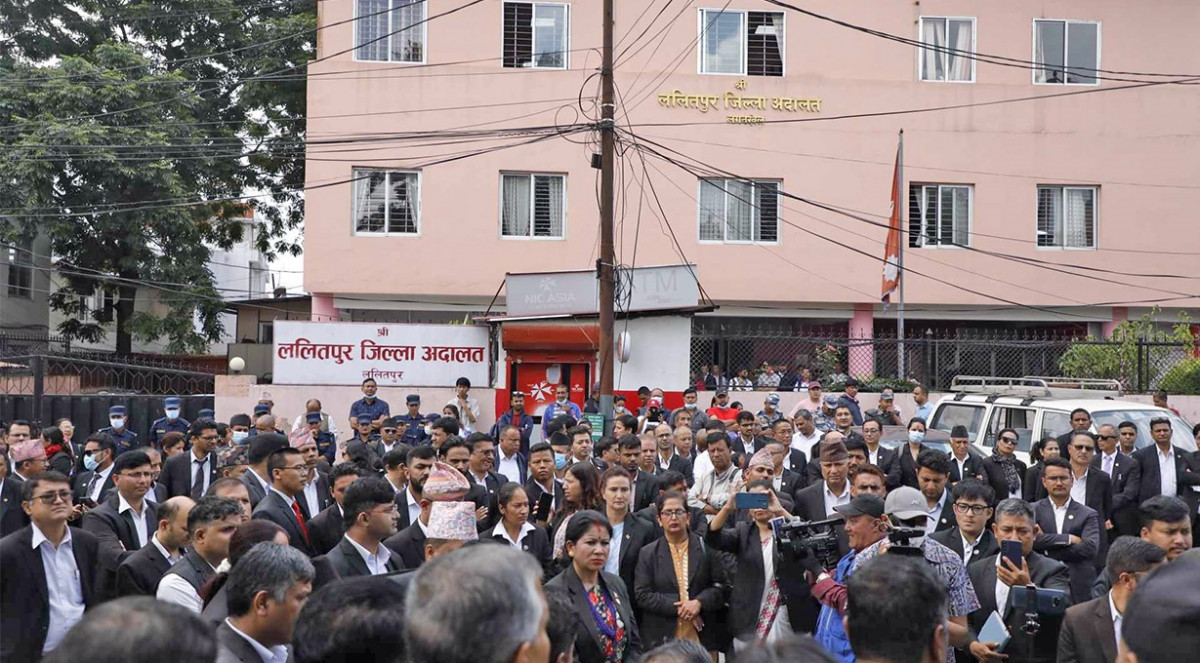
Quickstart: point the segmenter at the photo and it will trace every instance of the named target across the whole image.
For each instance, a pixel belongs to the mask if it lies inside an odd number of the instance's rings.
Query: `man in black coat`
[[[77,473],[73,479],[74,500],[77,505],[87,500],[93,500],[98,503],[103,502],[103,495],[114,487],[113,470],[117,446],[115,441],[108,434],[98,433],[88,437],[84,445],[83,457],[86,465],[95,468]]]
[[[621,465],[633,478],[632,487],[631,510],[635,512],[644,509],[652,504],[657,497],[658,491],[657,479],[653,475],[639,469],[639,465],[641,450],[641,441],[634,435],[624,435],[618,441],[619,451],[621,458]]]
[[[965,426],[957,425],[952,428],[950,436],[951,453],[950,458],[951,462],[950,485],[952,486],[965,478],[972,478],[987,482],[988,480],[986,470],[983,466],[983,456],[973,450],[970,445],[969,435]]]
[[[1098,451],[1091,460],[1092,467],[1100,470],[1109,476],[1112,486],[1111,512],[1108,519],[1112,526],[1107,528],[1110,542],[1120,535],[1129,535],[1136,536],[1140,528],[1137,515],[1138,497],[1141,480],[1141,467],[1134,459],[1121,451],[1118,443],[1119,433],[1112,424],[1103,424],[1098,428],[1097,441]]]
[[[1001,560],[999,555],[978,560],[968,567],[968,574],[980,605],[967,619],[972,633],[979,633],[993,612],[999,611],[1009,631],[1010,640],[1004,651],[1011,661],[1031,661],[1035,663],[1055,663],[1061,617],[1044,617],[1037,635],[1032,637],[1023,630],[1024,612],[1011,609],[1014,594],[1027,585],[1070,593],[1069,575],[1066,565],[1032,551],[1034,540],[1039,530],[1031,507],[1020,499],[1003,499],[997,505],[993,532],[997,539],[1020,541],[1022,548],[1022,568],[1013,568],[1009,560]],[[995,650],[986,643],[976,641],[970,644],[971,653],[980,658]]]
[[[110,500],[84,514],[82,521],[83,528],[95,535],[99,543],[99,567],[97,571],[96,595],[101,602],[117,597],[116,579],[118,566],[148,543],[158,527],[157,507],[144,497],[150,487],[152,474],[148,455],[138,448],[121,454],[114,464],[116,491]]]
[[[314,552],[300,506],[296,499],[303,489],[307,467],[299,450],[287,448],[272,453],[268,460],[268,470],[273,478],[272,488],[254,510],[252,518],[257,519],[265,519],[280,525],[288,535],[291,546],[311,557]]]
[[[550,514],[554,513],[564,502],[564,489],[554,476],[554,453],[552,448],[548,443],[542,442],[533,445],[530,450],[529,463],[529,478],[525,484],[525,490],[529,500],[529,522],[535,522],[537,506],[543,494],[552,490],[553,500],[551,505]]]
[[[1066,564],[1069,572],[1072,602],[1079,603],[1090,599],[1092,586],[1097,574],[1095,561],[1100,545],[1100,527],[1097,512],[1071,499],[1072,474],[1070,465],[1064,458],[1051,458],[1044,462],[1043,481],[1049,496],[1035,503],[1033,507],[1040,532],[1035,538],[1034,550]]]
[[[394,490],[386,480],[380,477],[364,477],[351,484],[346,490],[342,506],[346,525],[346,531],[340,542],[325,556],[340,578],[379,575],[401,571],[401,566],[382,541],[395,533],[395,513]]]
[[[899,453],[906,447],[904,443],[897,449],[890,449],[881,445],[882,428],[878,421],[871,419],[864,422],[861,428],[861,433],[867,448],[867,462],[877,467],[886,474],[886,487],[889,491],[901,485],[901,473]]]
[[[961,557],[967,566],[976,561],[999,553],[999,545],[994,534],[986,527],[993,514],[994,493],[989,485],[976,479],[966,479],[954,485],[951,491],[952,506],[956,515],[956,527],[937,531],[930,535],[931,539],[948,547]]]
[[[1151,434],[1156,444],[1136,450],[1132,456],[1140,468],[1140,482],[1138,496],[1139,503],[1157,495],[1182,496],[1190,492],[1188,486],[1200,484],[1200,472],[1189,471],[1188,451],[1171,444],[1172,429],[1170,420],[1164,417],[1156,417],[1150,421]],[[1175,470],[1172,477],[1169,473],[1165,478],[1160,471],[1160,465],[1174,466]]]
[[[157,530],[152,533],[150,542],[124,559],[116,569],[116,595],[120,597],[135,595],[154,596],[159,580],[181,556],[189,541],[187,518],[194,503],[189,497],[179,496],[165,501],[157,506]]]
[[[246,486],[250,497],[252,510],[263,499],[270,490],[271,480],[270,474],[267,468],[267,460],[273,452],[289,447],[288,438],[276,433],[264,433],[247,438],[247,460],[249,464],[248,470],[242,474],[241,479]]]
[[[488,498],[494,496],[502,485],[511,479],[494,471],[495,459],[495,442],[485,433],[477,433],[470,434],[466,442],[469,454],[466,472],[463,472],[470,482],[484,489]]]
[[[917,462],[918,469],[917,474],[918,487],[926,501],[929,511],[929,516],[926,527],[927,533],[954,528],[957,524],[951,498],[947,488],[953,463],[948,455],[943,452],[931,449],[926,449],[920,453]]]
[[[5,606],[0,612],[0,661],[33,662],[58,645],[67,632],[82,616],[84,610],[99,604],[95,589],[95,576],[98,563],[98,543],[95,536],[85,530],[68,527],[67,522],[72,515],[71,488],[68,478],[56,472],[47,472],[24,483],[23,505],[31,519],[31,524],[0,540],[0,606]],[[51,581],[57,585],[61,606],[53,617],[50,610],[48,585]],[[57,570],[45,567],[43,556],[50,556],[58,559]]]
[[[1072,474],[1071,498],[1095,511],[1097,515],[1100,529],[1099,546],[1094,562],[1098,571],[1104,568],[1109,543],[1108,526],[1112,511],[1112,484],[1109,475],[1101,471],[1093,471],[1092,461],[1096,454],[1096,435],[1086,431],[1074,433],[1071,441],[1063,450],[1062,457],[1069,457]]]
[[[8,475],[8,452],[6,448],[0,447],[0,539],[28,525],[29,520],[21,506],[22,501],[22,483],[11,479]]]
[[[344,499],[345,490],[357,479],[366,475],[365,471],[351,463],[341,463],[333,467],[329,476],[330,490],[333,503],[306,523],[315,553],[319,555],[324,555],[334,548],[342,538],[345,530],[342,504]]]
[[[210,484],[219,478],[217,457],[214,450],[221,440],[215,420],[196,420],[189,428],[188,433],[191,450],[168,459],[164,464],[162,474],[162,482],[166,488],[168,497],[183,495],[198,500],[205,494]]]

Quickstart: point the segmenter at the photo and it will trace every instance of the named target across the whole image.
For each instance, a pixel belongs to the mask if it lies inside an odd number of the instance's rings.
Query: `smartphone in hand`
[[[1003,540],[999,542],[1000,544],[1000,553],[1002,560],[1007,559],[1012,562],[1015,568],[1020,569],[1022,565],[1022,546],[1021,542],[1012,540]]]
[[[738,492],[735,497],[735,505],[737,509],[766,509],[769,504],[769,495],[766,493],[756,493]]]

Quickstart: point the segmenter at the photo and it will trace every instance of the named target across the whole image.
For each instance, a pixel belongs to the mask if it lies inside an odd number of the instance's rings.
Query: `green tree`
[[[1138,386],[1139,351],[1143,354],[1141,365],[1146,386],[1153,384],[1158,376],[1173,364],[1178,347],[1149,345],[1139,349],[1139,343],[1144,342],[1192,345],[1197,341],[1190,328],[1191,319],[1182,311],[1178,320],[1169,331],[1162,330],[1157,320],[1158,308],[1136,320],[1127,320],[1117,325],[1110,340],[1091,338],[1084,342],[1072,345],[1059,360],[1059,368],[1063,375],[1079,378],[1116,379],[1128,390]]]

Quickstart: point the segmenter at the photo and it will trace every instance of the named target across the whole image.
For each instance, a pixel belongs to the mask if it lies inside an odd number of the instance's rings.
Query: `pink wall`
[[[1147,273],[1195,273],[1195,255],[1156,255],[1155,249],[1200,252],[1195,212],[1200,200],[1200,97],[1191,86],[1164,86],[904,116],[753,126],[722,125],[726,111],[660,108],[655,95],[672,91],[723,95],[739,77],[697,74],[697,4],[671,23],[657,52],[654,43],[617,65],[617,82],[626,115],[640,135],[744,176],[781,179],[788,192],[885,218],[898,129],[905,129],[907,182],[974,183],[974,247],[1048,261]],[[577,119],[576,94],[594,94],[598,44],[600,2],[571,2],[571,70],[503,69],[500,65],[501,1],[486,3],[428,22],[428,66],[353,61],[348,52],[310,67],[308,176],[305,285],[309,291],[367,296],[415,294],[489,299],[507,271],[573,269],[592,265],[597,242],[596,172],[588,164],[589,148],[560,138],[423,169],[421,237],[354,237],[351,219],[351,185],[318,186],[350,179],[353,165],[407,168],[447,153],[505,143],[485,142],[455,146],[386,142],[387,132],[570,124]],[[785,199],[781,242],[768,246],[711,244],[697,242],[697,180],[672,166],[650,160],[649,176],[688,258],[697,264],[705,291],[718,302],[878,302],[881,264],[850,249],[882,256],[885,230]],[[746,77],[746,94],[822,98],[822,114],[762,112],[767,117],[825,118],[854,113],[961,104],[1091,89],[1083,86],[1034,86],[1029,70],[978,63],[975,84],[920,83],[914,49],[790,13],[786,15],[785,78]],[[978,51],[1029,60],[1033,17],[1101,20],[1101,67],[1131,72],[1200,72],[1200,52],[1192,47],[1200,4],[1186,0],[1134,3],[1117,0],[969,3],[943,1],[814,0],[803,7],[893,33],[916,38],[919,15],[975,15]],[[1176,281],[1115,276],[1123,285],[1099,283],[953,248],[908,250],[905,265],[947,283],[911,275],[905,290],[910,307],[932,304],[996,307],[997,301],[968,292],[967,288],[1032,305],[1141,304],[1170,295],[1141,286],[1192,293]],[[566,240],[533,242],[499,239],[499,173],[526,170],[567,174]],[[1099,184],[1098,251],[1037,250],[1035,246],[1036,190],[1036,184]],[[618,259],[631,262],[642,166],[629,152],[623,166],[625,202],[618,232]],[[352,0],[322,2],[322,56],[352,48],[352,15]],[[665,264],[678,260],[646,201],[637,255],[638,264]],[[619,2],[616,35],[639,34],[646,24],[630,27],[645,5]],[[360,134],[376,136],[367,143],[318,144]],[[733,0],[731,8],[771,9],[764,2]],[[677,8],[673,6],[637,46],[654,36]],[[1088,311],[1094,321],[1111,321],[1109,308]],[[711,123],[670,128],[645,124],[682,122]],[[1197,306],[1200,298],[1165,302],[1170,306]],[[445,3],[430,3],[431,14],[445,11]],[[835,241],[822,241],[788,222]]]

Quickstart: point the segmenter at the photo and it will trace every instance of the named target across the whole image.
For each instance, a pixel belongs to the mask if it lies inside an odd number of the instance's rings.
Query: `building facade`
[[[897,308],[880,303],[880,287],[899,135],[903,129],[903,206],[906,315],[910,330],[1037,329],[1099,335],[1158,306],[1163,320],[1199,305],[1200,95],[1195,86],[1171,83],[1200,70],[1200,54],[1186,45],[1200,5],[1180,0],[1147,3],[1015,0],[1011,2],[820,0],[789,8],[759,0],[732,0],[726,3],[617,3],[617,260],[625,266],[694,263],[703,292],[719,307],[694,319],[698,330],[761,324],[777,330],[820,328],[863,339],[894,331]],[[574,128],[597,120],[601,2],[486,2],[462,8],[404,0],[332,0],[320,3],[318,56],[308,69],[309,119],[304,272],[315,315],[357,320],[445,322],[503,307],[504,273],[593,268],[598,254],[598,133]]]

